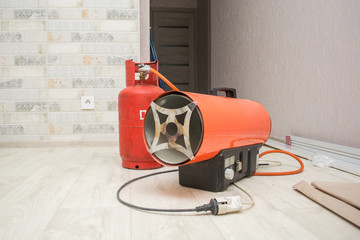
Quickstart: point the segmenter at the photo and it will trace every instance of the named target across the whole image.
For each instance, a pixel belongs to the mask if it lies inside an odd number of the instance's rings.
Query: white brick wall
[[[117,102],[117,95],[125,86],[125,75],[124,62],[128,59],[139,61],[140,47],[139,38],[139,0],[0,0],[0,142],[57,141],[116,141],[118,137]],[[83,95],[95,97],[95,110],[81,110],[81,99]]]

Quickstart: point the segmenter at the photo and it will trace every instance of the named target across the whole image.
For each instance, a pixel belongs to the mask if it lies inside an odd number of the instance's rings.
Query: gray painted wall
[[[211,6],[212,42],[212,87],[226,86],[238,88],[238,97],[258,101],[266,107],[272,119],[272,137],[283,139],[285,135],[289,134],[360,148],[360,128],[359,124],[360,106],[360,1],[343,0],[319,1],[310,0],[298,1],[279,0],[275,1],[259,0],[237,0],[213,1]]]

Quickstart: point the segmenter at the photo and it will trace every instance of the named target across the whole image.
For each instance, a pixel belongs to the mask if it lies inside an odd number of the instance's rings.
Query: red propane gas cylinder
[[[152,101],[160,94],[164,92],[161,88],[158,87],[158,77],[150,72],[146,80],[135,80],[135,73],[138,71],[140,63],[136,63],[131,60],[125,61],[126,67],[126,88],[121,91],[118,96],[119,126],[120,155],[122,159],[122,166],[126,168],[137,169],[152,169],[161,167],[161,165],[153,159],[147,150],[144,142],[143,131],[143,122],[146,111]],[[146,63],[145,64],[158,71],[158,61]]]

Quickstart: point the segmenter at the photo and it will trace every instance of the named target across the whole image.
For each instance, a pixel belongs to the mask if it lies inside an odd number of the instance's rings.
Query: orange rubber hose
[[[270,151],[263,152],[263,153],[259,155],[259,159],[263,156],[270,153],[281,153],[286,154],[292,157],[297,160],[300,164],[300,168],[296,170],[291,171],[279,172],[255,172],[254,175],[259,176],[272,176],[289,175],[296,174],[302,172],[304,168],[304,165],[300,158],[293,154],[289,152],[281,150],[268,150]]]
[[[162,79],[169,87],[176,91],[181,91],[167,79],[164,76],[154,69],[150,68],[150,72],[154,73],[156,75]]]

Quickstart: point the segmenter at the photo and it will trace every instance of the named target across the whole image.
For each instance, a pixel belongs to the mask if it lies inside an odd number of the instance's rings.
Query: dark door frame
[[[196,28],[197,36],[197,53],[196,51],[197,59],[197,74],[195,82],[195,88],[196,92],[204,93],[208,93],[211,88],[211,1],[207,0],[197,0],[197,30]]]
[[[195,44],[196,42],[195,51],[195,58],[196,64],[195,79],[194,84],[195,92],[202,93],[208,93],[211,88],[211,1],[207,0],[197,0],[197,9],[192,9],[196,13],[195,22],[196,26],[195,31]],[[184,11],[184,9],[175,8],[171,8],[172,10],[177,11]],[[149,11],[150,19],[150,27],[151,25],[151,11]],[[185,9],[188,11],[190,9]],[[161,8],[164,10],[165,8]]]
[[[193,32],[194,33],[190,33],[194,40],[191,45],[193,50],[188,56],[193,58],[188,62],[191,63],[188,67],[192,70],[188,72],[191,74],[189,75],[191,75],[189,80],[190,82],[190,91],[197,91],[196,87],[198,78],[197,77],[198,64],[197,57],[198,53],[197,52],[197,47],[198,43],[197,38],[197,24],[196,13],[197,15],[196,9],[192,8],[177,8],[157,7],[153,7],[150,11],[150,18],[151,26],[153,26],[154,22],[154,17],[156,13],[170,13],[174,14],[179,13],[190,14],[194,16],[194,20],[193,24],[194,28],[192,28]],[[156,37],[156,28],[151,28],[152,36],[155,44],[155,48],[157,48],[156,43],[157,42]],[[161,60],[159,57],[160,63],[161,66]],[[160,66],[160,70],[161,72],[161,68]],[[180,85],[179,88],[181,89]]]

